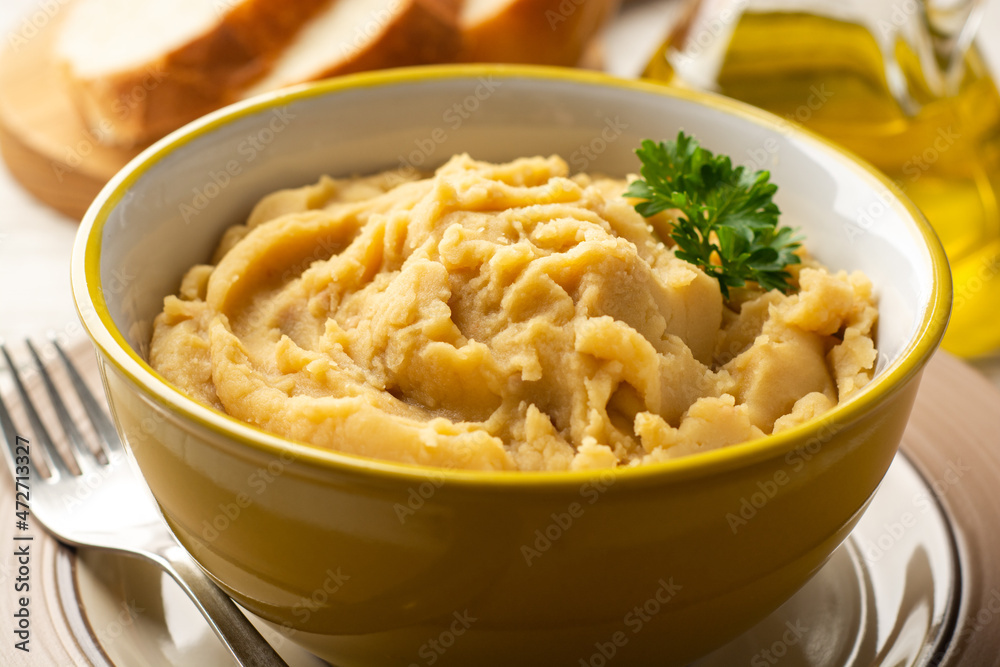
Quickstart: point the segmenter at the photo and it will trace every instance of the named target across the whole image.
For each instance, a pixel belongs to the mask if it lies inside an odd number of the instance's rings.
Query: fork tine
[[[42,453],[50,472],[51,481],[55,481],[61,476],[72,476],[73,474],[55,448],[52,439],[40,418],[5,345],[0,342],[0,350],[10,370],[36,438],[40,441]]]
[[[81,472],[88,472],[95,469],[96,457],[86,444],[83,437],[71,416],[46,367],[31,340],[26,339],[25,342],[33,358],[55,412],[65,434],[70,443],[72,453]]]
[[[51,341],[59,355],[68,374],[70,380],[95,430],[100,437],[102,448],[106,456],[110,459],[112,453],[124,453],[122,443],[113,424],[105,411],[80,375],[76,367],[54,337]]]
[[[0,394],[0,427],[6,445],[6,449],[9,453],[9,458],[8,462],[13,470],[17,455],[15,450],[18,436],[9,409]]]

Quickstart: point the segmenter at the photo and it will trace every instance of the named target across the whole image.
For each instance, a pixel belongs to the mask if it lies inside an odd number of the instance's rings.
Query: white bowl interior
[[[162,308],[163,296],[176,292],[182,274],[193,264],[206,262],[225,227],[243,220],[260,197],[277,189],[313,183],[324,173],[340,177],[405,165],[431,169],[455,153],[467,152],[477,159],[500,161],[527,155],[560,153],[572,168],[622,176],[639,170],[634,150],[644,138],[673,139],[680,128],[696,137],[709,149],[731,155],[735,163],[771,170],[785,224],[801,228],[809,250],[830,268],[864,271],[876,285],[880,310],[877,343],[880,369],[892,363],[917,333],[932,292],[932,258],[908,209],[875,177],[829,146],[788,127],[660,92],[591,81],[493,73],[400,81],[327,91],[307,96],[273,96],[273,104],[220,124],[233,111],[225,110],[193,124],[194,128],[217,124],[211,131],[197,132],[143,172],[111,212],[102,232],[101,281],[112,318],[128,342],[145,358],[153,318]]]

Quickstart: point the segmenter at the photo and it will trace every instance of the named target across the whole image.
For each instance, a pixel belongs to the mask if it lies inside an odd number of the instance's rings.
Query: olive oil
[[[941,80],[929,81],[924,73],[927,67],[906,41],[898,38],[888,51],[872,32],[873,26],[804,12],[746,12],[736,18],[710,84],[692,79],[704,78],[705,51],[689,31],[679,30],[651,60],[645,76],[669,83],[680,79],[753,104],[823,134],[874,164],[920,207],[940,237],[952,264],[955,286],[954,315],[943,345],[950,351],[967,356],[987,353],[1000,347],[1000,96],[978,52],[970,48],[958,65],[950,92],[940,94]],[[870,222],[861,211],[858,222],[862,226]]]

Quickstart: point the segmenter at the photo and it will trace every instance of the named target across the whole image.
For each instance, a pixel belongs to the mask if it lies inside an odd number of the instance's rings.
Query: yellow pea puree
[[[793,268],[797,292],[737,290],[725,304],[717,281],[673,254],[665,215],[646,221],[622,196],[626,181],[570,174],[560,157],[522,159],[490,165],[460,154],[426,178],[397,172],[340,180],[323,177],[316,185],[276,192],[261,200],[245,223],[226,230],[211,264],[192,267],[155,322],[149,362],[170,382],[199,401],[263,429],[294,440],[363,456],[429,466],[492,470],[575,470],[644,464],[732,445],[783,430],[826,411],[870,381],[876,356],[872,336],[877,314],[869,280],[860,273],[831,273],[810,259]]]

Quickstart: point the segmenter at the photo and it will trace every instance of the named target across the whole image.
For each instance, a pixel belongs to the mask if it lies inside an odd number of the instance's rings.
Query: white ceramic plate
[[[958,603],[956,547],[946,518],[926,483],[905,456],[898,456],[869,509],[851,536],[807,586],[756,627],[714,653],[693,664],[697,667],[763,666],[781,664],[790,667],[859,667],[873,665],[931,665],[931,657],[948,644]],[[76,584],[84,615],[112,665],[196,665],[230,667],[231,661],[195,608],[174,583],[146,562],[90,551],[77,559],[75,570]],[[312,667],[326,664],[259,625],[292,667]],[[905,520],[901,518],[906,498],[926,498]]]

